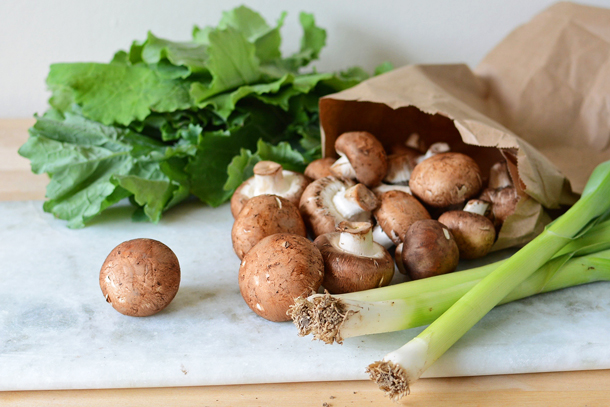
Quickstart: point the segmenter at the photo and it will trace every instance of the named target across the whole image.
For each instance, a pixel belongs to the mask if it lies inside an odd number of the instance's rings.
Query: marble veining
[[[114,208],[92,225],[80,230],[68,230],[64,223],[41,211],[41,202],[2,202],[0,209],[0,390],[107,388],[366,379],[365,367],[415,336],[421,329],[349,339],[342,346],[325,344],[298,337],[292,323],[270,323],[251,312],[240,296],[237,281],[239,261],[231,249],[230,231],[233,220],[227,205],[214,209],[193,202],[169,212],[158,225],[130,222],[128,208]],[[493,310],[427,372],[427,376],[451,376],[610,368],[610,283],[596,283],[519,301]],[[167,309],[153,317],[135,318],[121,315],[105,302],[98,284],[99,269],[108,253],[120,242],[137,237],[146,237],[161,240],[174,250],[181,264],[182,282],[177,296]]]

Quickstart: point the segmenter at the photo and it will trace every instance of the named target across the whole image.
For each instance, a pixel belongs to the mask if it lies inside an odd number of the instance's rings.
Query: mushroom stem
[[[374,257],[378,254],[379,251],[374,244],[371,224],[367,222],[341,222],[336,230],[340,232],[338,246],[344,251],[351,254],[359,256]]]
[[[346,189],[340,191],[334,195],[332,199],[336,209],[344,218],[349,219],[361,213],[372,211],[377,205],[377,199],[372,191],[368,190],[363,184],[358,184]]]
[[[394,244],[394,243],[390,237],[384,232],[380,225],[377,225],[373,228],[372,233],[373,237],[373,241],[378,243],[387,249],[391,248]]]
[[[269,161],[261,161],[255,165],[253,169],[254,173],[254,195],[260,195],[280,192],[286,189],[285,180],[283,174],[282,166],[277,163]]]
[[[464,212],[468,212],[480,215],[485,216],[491,206],[488,202],[476,199],[472,199],[474,200],[469,200],[463,209]]]
[[[349,161],[346,155],[341,153],[337,153],[341,156],[331,167],[332,171],[341,176],[341,178],[348,179],[356,179],[356,174],[355,170]]]
[[[506,162],[497,162],[491,167],[490,172],[489,178],[488,187],[494,189],[499,189],[513,186],[513,183],[509,173],[508,167]]]

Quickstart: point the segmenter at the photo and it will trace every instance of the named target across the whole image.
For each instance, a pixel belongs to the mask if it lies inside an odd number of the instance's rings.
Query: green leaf
[[[253,155],[251,151],[246,149],[241,149],[240,154],[235,156],[232,160],[227,169],[228,178],[223,188],[226,191],[233,191],[247,179],[253,175],[253,167],[262,159],[257,155]]]
[[[170,179],[161,169],[159,163],[155,162],[145,162],[134,166],[128,175],[115,175],[114,179],[118,185],[133,194],[133,198],[138,205],[142,206],[145,214],[154,223],[158,222],[164,209],[171,198],[177,186],[173,185]]]
[[[207,69],[206,64],[208,57],[206,45],[195,42],[175,42],[154,36],[150,31],[141,53],[143,61],[149,64],[155,64],[165,59],[177,66],[184,66],[193,72],[197,72]]]
[[[194,83],[190,91],[194,100],[199,103],[212,96],[248,84],[253,84],[260,79],[261,75],[259,67],[259,62],[255,55],[255,46],[246,40],[241,32],[231,27],[228,27],[222,30],[218,29],[210,32],[208,37],[210,44],[208,49],[209,57],[207,65],[213,79],[209,87],[201,83]]]
[[[385,61],[379,65],[375,68],[374,73],[375,76],[383,74],[392,71],[394,68],[393,64],[388,61]]]
[[[158,219],[158,208],[163,209],[179,187],[181,180],[172,180],[165,171],[161,172],[160,164],[182,153],[177,151],[168,149],[158,142],[126,129],[103,125],[69,112],[63,118],[55,114],[40,118],[30,130],[30,139],[20,148],[19,153],[31,161],[33,171],[37,173],[48,173],[50,180],[46,195],[48,199],[44,205],[44,209],[60,219],[69,220],[68,227],[82,227],[87,222],[109,206],[137,192],[138,198],[153,220]],[[153,192],[152,184],[143,182],[137,185],[136,180],[130,179],[121,185],[117,180],[127,176],[133,176],[155,181],[164,180],[171,183],[168,192],[162,194],[160,186],[156,186]],[[146,191],[135,187],[145,184]]]
[[[252,94],[256,95],[273,94],[279,91],[281,86],[294,80],[292,75],[285,75],[285,76],[273,82],[253,85],[242,86],[233,92],[220,94],[206,100],[199,104],[201,108],[209,106],[213,107],[217,114],[224,118],[228,118],[229,116],[234,110],[238,101],[247,96]]]
[[[187,172],[191,175],[192,193],[204,202],[213,207],[218,206],[230,198],[232,192],[223,189],[228,177],[227,168],[235,155],[239,154],[241,148],[251,149],[255,143],[252,139],[250,132],[255,130],[249,127],[244,130],[240,130],[233,132],[230,136],[220,135],[213,133],[205,134],[198,147],[196,155],[186,168]]]
[[[87,117],[107,125],[115,123],[126,125],[135,120],[143,120],[154,110],[160,112],[170,112],[179,109],[186,109],[192,106],[186,83],[176,80],[163,79],[154,71],[142,65],[101,64],[97,63],[71,63],[67,64],[53,64],[46,83],[53,92],[53,96],[50,101],[51,105],[62,111],[66,110],[66,94],[68,88],[72,93],[73,100],[81,106],[83,114]]]
[[[303,172],[306,166],[305,160],[302,155],[291,147],[289,143],[285,142],[281,142],[276,145],[275,146],[260,139],[257,143],[257,149],[256,153],[260,158],[262,160],[269,161],[273,161],[281,164],[284,169],[299,172]]]
[[[317,59],[322,49],[326,43],[326,31],[315,24],[315,19],[312,14],[301,12],[299,18],[299,20],[303,30],[303,35],[301,41],[301,46],[299,52],[286,59],[287,66],[294,70],[307,65],[313,60]]]

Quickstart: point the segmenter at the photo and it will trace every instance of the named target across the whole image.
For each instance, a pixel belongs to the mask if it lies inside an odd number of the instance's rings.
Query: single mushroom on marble
[[[114,248],[107,257],[102,266],[99,277],[99,283],[103,294],[107,302],[111,304],[115,310],[125,315],[140,317],[153,315],[167,307],[175,296],[178,290],[181,276],[179,262],[173,251],[167,245],[152,239],[140,238],[123,242]]]
[[[308,178],[302,174],[290,171],[284,170],[280,164],[270,161],[260,161],[253,167],[254,176],[243,182],[235,191],[230,201],[231,211],[235,219],[245,203],[252,197],[265,194],[271,194],[283,197],[298,206],[302,194],[309,182]]]
[[[459,260],[459,249],[453,236],[447,227],[438,221],[429,219],[417,221],[410,227],[405,236],[402,251],[402,263],[408,275],[413,279],[420,279],[453,272],[457,267]]]
[[[374,242],[372,235],[372,225],[368,222],[340,222],[336,232],[325,234],[317,237],[314,243],[320,251],[324,260],[325,270],[322,286],[332,294],[338,294],[365,290],[388,285],[394,275],[394,262],[392,257],[384,247]]]
[[[244,204],[243,208],[239,213],[233,225],[231,233],[232,242],[234,251],[241,260],[247,252],[261,240],[270,235],[278,233],[288,233],[302,236],[306,236],[307,232],[304,222],[297,206],[287,199],[274,195],[269,195],[265,194],[256,196],[250,199]]]
[[[482,185],[481,172],[479,167],[475,161],[467,155],[455,152],[449,152],[434,155],[418,164],[413,171],[409,185],[413,194],[426,204],[434,208],[443,208],[462,203],[475,196],[480,192]]]
[[[243,258],[240,266],[238,279],[240,291],[247,305],[258,315],[268,320],[277,322],[291,320],[287,313],[290,306],[294,305],[294,300],[299,297],[305,297],[318,290],[322,282],[324,274],[324,265],[321,253],[315,245],[305,237],[284,233],[279,233],[267,237],[258,242]]]
[[[444,213],[439,217],[438,221],[447,226],[455,239],[460,254],[460,258],[465,259],[473,259],[485,256],[490,250],[494,243],[496,238],[496,233],[494,225],[485,215],[490,209],[490,203],[479,200],[469,200],[462,211],[449,211]]]
[[[334,232],[341,221],[372,221],[372,212],[377,206],[378,200],[374,193],[362,184],[354,185],[353,181],[338,179],[332,176],[319,179],[309,184],[302,196],[299,208],[304,219],[315,237],[327,233]]]
[[[334,176],[339,178],[355,180],[369,187],[374,187],[380,184],[383,179],[386,175],[388,169],[387,156],[382,144],[371,133],[362,131],[344,133],[337,138],[335,142],[335,150],[340,157],[331,167],[331,171]]]

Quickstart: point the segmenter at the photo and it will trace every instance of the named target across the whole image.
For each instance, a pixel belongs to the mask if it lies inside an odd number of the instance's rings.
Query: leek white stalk
[[[606,214],[610,208],[610,160],[598,166],[593,172],[579,200],[563,215],[557,219],[538,236],[479,282],[413,340],[414,344],[408,343],[398,350],[387,355],[383,361],[372,363],[367,370],[374,381],[393,399],[398,399],[409,393],[409,385],[418,379],[425,370],[441,356],[473,326],[506,296],[571,241]]]
[[[308,330],[315,338],[329,344],[340,343],[347,338],[357,336],[402,330],[430,324],[467,292],[471,288],[483,278],[482,274],[488,275],[495,268],[485,267],[476,273],[466,272],[473,278],[469,281],[442,290],[422,292],[405,298],[371,302],[344,298],[340,295],[318,294],[306,298],[310,302]],[[572,254],[566,254],[552,259],[516,288],[498,304],[502,304],[538,294],[597,281],[610,281],[610,240],[607,236],[605,243],[607,250],[568,260]],[[497,267],[501,262],[492,264]]]

